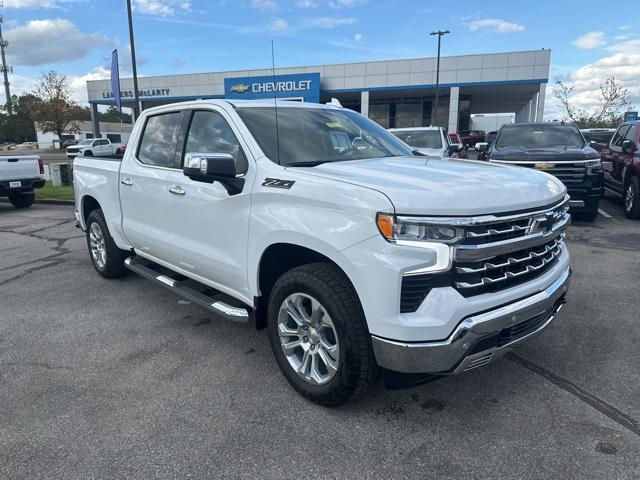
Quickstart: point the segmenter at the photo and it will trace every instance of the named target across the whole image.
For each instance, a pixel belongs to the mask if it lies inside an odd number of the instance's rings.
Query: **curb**
[[[73,200],[48,199],[35,199],[34,204],[57,205],[75,205],[75,201]],[[0,202],[5,203],[10,203],[8,199],[6,198],[0,198]]]

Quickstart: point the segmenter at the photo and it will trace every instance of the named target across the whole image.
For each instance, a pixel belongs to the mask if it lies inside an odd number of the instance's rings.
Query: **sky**
[[[553,80],[557,78],[574,82],[577,106],[592,108],[597,104],[599,84],[611,74],[630,91],[632,102],[640,108],[640,6],[631,1],[618,4],[621,8],[608,8],[601,0],[473,1],[460,0],[453,2],[422,0],[132,0],[138,72],[139,76],[173,74],[271,67],[270,40],[274,39],[277,67],[435,56],[436,39],[428,35],[432,30],[447,29],[452,32],[443,39],[442,56],[540,49],[551,49],[550,87],[547,92],[546,118],[562,116],[552,93]],[[86,104],[86,80],[109,78],[111,50],[119,49],[121,76],[129,76],[131,66],[125,0],[3,0],[3,37],[8,40],[7,59],[13,70],[10,79],[13,94],[33,90],[42,72],[55,70],[67,76],[75,98]],[[4,92],[2,88],[0,102],[4,103]]]

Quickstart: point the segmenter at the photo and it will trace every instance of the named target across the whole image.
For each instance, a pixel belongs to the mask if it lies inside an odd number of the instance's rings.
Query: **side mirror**
[[[590,147],[595,149],[597,146],[597,142],[592,140],[588,142]]]
[[[635,151],[637,147],[636,147],[635,143],[630,140],[624,140],[621,145],[622,151],[625,153],[633,152]]]
[[[244,184],[244,179],[236,177],[237,173],[236,165],[233,155],[226,153],[210,153],[190,152],[185,154],[183,173],[192,180],[207,183],[212,183],[218,181],[224,185],[230,195],[238,194],[241,191]]]
[[[489,144],[486,142],[479,142],[475,144],[475,150],[479,152],[487,152],[489,148]]]

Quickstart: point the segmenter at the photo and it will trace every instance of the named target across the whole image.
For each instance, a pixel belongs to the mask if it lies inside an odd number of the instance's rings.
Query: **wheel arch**
[[[101,209],[101,206],[97,199],[90,195],[83,195],[81,203],[81,213],[85,229],[86,227],[87,221],[89,214],[93,211],[97,209]]]
[[[328,263],[336,267],[345,277],[354,289],[359,303],[360,298],[355,285],[347,271],[348,267],[341,262],[338,255],[332,255],[328,252],[322,252],[315,248],[294,243],[282,242],[277,242],[269,245],[264,249],[257,263],[256,286],[255,292],[257,292],[255,304],[256,328],[260,329],[266,327],[266,311],[270,293],[275,283],[285,272],[302,265],[313,263]]]

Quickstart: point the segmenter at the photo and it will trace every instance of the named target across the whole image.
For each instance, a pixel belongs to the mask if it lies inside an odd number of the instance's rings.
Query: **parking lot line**
[[[603,210],[602,209],[598,209],[598,212],[602,215],[607,218],[612,218],[612,216]]]

